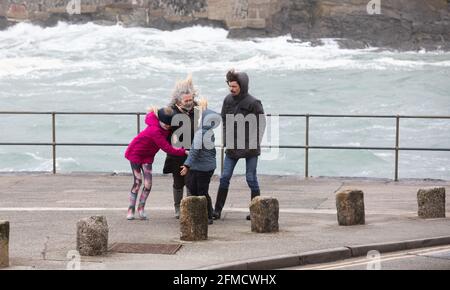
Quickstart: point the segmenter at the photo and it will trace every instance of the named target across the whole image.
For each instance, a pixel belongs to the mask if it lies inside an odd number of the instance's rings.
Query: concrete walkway
[[[1,174],[0,179],[0,220],[9,220],[11,224],[10,243],[11,269],[65,269],[68,263],[67,253],[75,249],[76,235],[76,223],[79,219],[93,215],[106,215],[110,229],[109,242],[173,244],[182,243],[182,248],[174,255],[148,254],[127,254],[111,253],[102,257],[81,257],[81,269],[183,269],[216,268],[223,264],[242,264],[251,259],[269,259],[273,256],[288,255],[300,255],[306,252],[361,245],[424,239],[450,235],[450,219],[424,220],[417,218],[417,190],[422,187],[443,186],[450,192],[450,181],[433,180],[405,180],[398,182],[380,179],[318,178],[305,179],[293,176],[259,176],[263,195],[276,197],[280,204],[280,232],[272,234],[257,234],[250,231],[250,222],[245,220],[250,197],[244,176],[233,177],[230,193],[222,218],[209,227],[209,240],[201,242],[185,242],[179,240],[179,221],[174,218],[171,180],[170,176],[155,176],[147,207],[149,221],[127,221],[125,217],[129,191],[133,177],[126,175],[88,174],[54,175],[46,174]],[[357,188],[365,192],[366,226],[341,227],[337,225],[334,194],[340,189]],[[214,176],[210,192],[214,201],[219,177]],[[450,216],[450,203],[447,197],[447,217]]]

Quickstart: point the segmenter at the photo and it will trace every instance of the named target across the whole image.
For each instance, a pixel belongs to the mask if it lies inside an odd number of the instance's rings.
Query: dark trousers
[[[249,187],[252,193],[259,193],[260,191],[259,185],[257,177],[257,170],[258,156],[250,157],[245,158],[246,162],[246,180]],[[228,190],[229,188],[231,178],[232,178],[235,167],[240,159],[235,159],[231,158],[227,155],[225,155],[223,172],[220,178],[220,183],[219,188],[223,190]]]
[[[190,170],[188,175],[187,182],[187,186],[189,189],[192,196],[205,196],[207,200],[208,218],[212,219],[213,210],[212,206],[212,202],[209,193],[209,185],[214,171],[203,172],[203,171]]]
[[[181,189],[181,191],[186,184],[186,177],[180,175],[181,167],[180,169],[172,173],[173,181],[173,188],[177,189]]]

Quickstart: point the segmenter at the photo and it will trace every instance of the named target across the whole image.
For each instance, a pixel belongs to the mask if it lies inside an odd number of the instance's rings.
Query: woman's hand
[[[180,175],[183,176],[184,176],[188,173],[189,169],[188,167],[183,165],[183,166],[180,167],[181,169]]]
[[[188,155],[189,155],[189,150],[186,150],[185,148],[185,154]]]

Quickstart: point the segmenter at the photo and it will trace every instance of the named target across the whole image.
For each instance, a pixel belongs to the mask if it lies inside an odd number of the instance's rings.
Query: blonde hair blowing
[[[159,109],[159,107],[153,105],[147,108],[148,113],[151,113],[152,112],[156,114],[156,116]]]
[[[208,100],[205,98],[204,97],[200,98],[200,99],[196,101],[197,103],[197,107],[200,109],[198,110],[205,111],[207,109],[208,105]]]
[[[172,99],[170,105],[171,106],[180,103],[184,94],[192,94],[194,99],[197,95],[197,91],[193,84],[192,76],[193,75],[189,74],[186,79],[178,81],[176,84],[172,94]]]

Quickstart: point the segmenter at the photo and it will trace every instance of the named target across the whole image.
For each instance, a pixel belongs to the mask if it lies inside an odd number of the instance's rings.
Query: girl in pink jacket
[[[144,186],[139,200],[138,211],[139,218],[144,220],[147,219],[144,208],[152,186],[152,163],[157,152],[161,149],[167,153],[178,156],[184,156],[188,152],[183,148],[176,148],[171,145],[168,140],[169,131],[173,113],[167,108],[158,109],[157,114],[153,112],[148,113],[145,121],[148,126],[132,140],[125,153],[125,157],[129,160],[131,165],[134,181],[129,197],[130,204],[128,209],[127,220],[134,220],[136,201],[141,186],[144,182]]]

